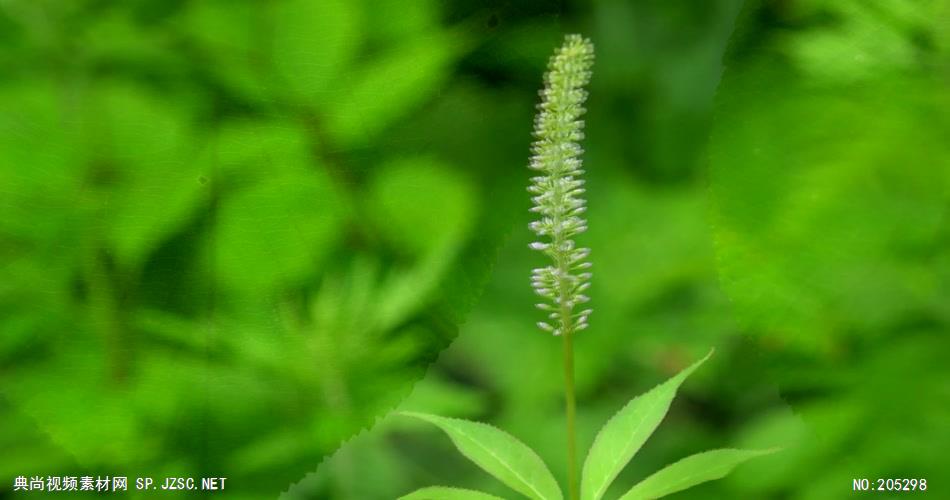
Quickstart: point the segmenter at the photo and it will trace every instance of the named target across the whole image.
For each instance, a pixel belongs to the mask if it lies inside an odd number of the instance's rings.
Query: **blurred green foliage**
[[[577,339],[580,449],[587,449],[598,427],[628,399],[676,372],[715,344],[719,354],[685,388],[663,425],[607,494],[614,498],[650,472],[701,448],[786,446],[786,451],[741,467],[733,477],[678,494],[677,498],[841,498],[855,477],[924,477],[937,485],[947,466],[950,373],[947,369],[950,281],[948,70],[950,6],[939,0],[709,2],[608,0],[589,3],[357,0],[0,0],[0,448],[0,479],[9,487],[16,475],[227,476],[227,499],[274,497],[294,483],[288,498],[387,499],[429,484],[449,484],[507,495],[435,434],[387,415],[394,407],[490,421],[550,458],[555,477],[564,478],[559,342],[537,332],[528,276],[538,257],[528,250],[527,158],[533,109],[546,57],[567,31],[585,32],[597,47],[586,140],[591,229],[582,242],[593,249],[592,327]]]
[[[381,137],[432,100],[463,56],[472,51],[471,28],[442,22],[436,4],[420,2],[404,8],[391,1],[384,19],[375,18],[382,3],[287,1],[4,2],[0,9],[3,29],[0,130],[0,160],[3,335],[0,339],[3,379],[3,477],[25,474],[221,475],[231,477],[235,499],[275,495],[353,433],[399,401],[437,353],[454,337],[457,324],[484,281],[498,234],[478,231],[480,201],[476,182],[449,159],[418,145],[375,148]]]

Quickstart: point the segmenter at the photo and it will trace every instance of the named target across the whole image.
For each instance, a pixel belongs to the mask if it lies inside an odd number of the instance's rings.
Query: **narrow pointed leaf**
[[[644,500],[660,498],[705,482],[722,478],[731,472],[738,465],[752,458],[773,453],[778,449],[760,450],[719,449],[700,453],[687,457],[664,468],[645,479],[636,485],[619,500]]]
[[[499,497],[477,491],[459,488],[443,487],[438,486],[436,487],[428,487],[420,489],[399,498],[399,500],[504,500]]]
[[[670,379],[647,392],[635,398],[608,421],[598,434],[589,452],[583,468],[581,486],[582,500],[600,500],[612,482],[642,446],[664,418],[679,387],[688,376],[712,355],[711,351],[706,356]]]
[[[487,424],[426,414],[410,412],[403,412],[402,414],[432,423],[446,432],[461,453],[480,467],[519,493],[536,500],[562,500],[562,495],[558,485],[547,467],[538,455],[523,443],[509,434]]]

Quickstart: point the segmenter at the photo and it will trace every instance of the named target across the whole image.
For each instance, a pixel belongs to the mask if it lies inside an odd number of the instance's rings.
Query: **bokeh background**
[[[480,1],[468,0],[0,0],[0,497],[9,498],[15,476],[228,477],[224,498],[387,499],[430,484],[466,486],[511,496],[491,478],[456,454],[446,436],[391,415],[393,408],[409,408],[486,421],[506,429],[539,451],[560,479],[565,471],[559,340],[538,332],[528,274],[541,258],[529,250],[528,156],[533,113],[546,59],[565,33],[582,32],[597,45],[585,139],[590,229],[580,241],[593,249],[592,327],[576,338],[580,447],[586,450],[600,425],[624,403],[716,347],[716,356],[687,382],[664,423],[616,483],[614,498],[643,476],[687,454],[721,446],[784,446],[786,451],[743,466],[731,477],[679,494],[674,498],[829,499],[850,497],[854,478],[927,478],[932,498],[949,498],[950,392],[950,148],[950,3],[939,0]]]

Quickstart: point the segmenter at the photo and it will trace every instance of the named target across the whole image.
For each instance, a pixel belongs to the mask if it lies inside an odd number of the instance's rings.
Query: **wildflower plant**
[[[587,455],[579,481],[576,464],[575,411],[573,360],[573,335],[588,327],[591,310],[583,306],[590,300],[585,292],[590,285],[590,249],[577,247],[574,237],[588,229],[583,216],[586,206],[580,143],[583,138],[585,86],[589,81],[594,52],[592,43],[578,35],[568,35],[563,44],[550,59],[535,123],[530,169],[536,172],[529,187],[537,219],[528,226],[539,238],[529,247],[543,253],[549,260],[548,265],[532,270],[531,281],[534,291],[545,300],[536,306],[547,314],[546,320],[536,323],[539,328],[563,339],[566,423],[566,444],[568,460],[567,497],[572,500],[599,500],[665,417],[678,389],[688,376],[710,357],[712,352],[663,383],[631,400],[610,419],[598,433]],[[402,412],[406,416],[431,423],[443,430],[463,455],[516,492],[532,500],[563,500],[565,496],[556,480],[540,456],[526,445],[506,432],[484,423],[413,412]],[[777,450],[718,449],[692,455],[664,468],[639,482],[621,496],[619,500],[641,500],[659,498],[726,475],[740,463]],[[472,490],[438,486],[424,488],[403,496],[401,500],[499,500],[496,496]]]

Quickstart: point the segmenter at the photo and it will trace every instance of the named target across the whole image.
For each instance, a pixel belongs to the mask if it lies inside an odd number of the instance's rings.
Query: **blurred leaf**
[[[236,440],[246,439],[242,430],[244,420],[259,417],[262,406],[271,417],[278,413],[280,387],[271,380],[263,379],[255,374],[254,367],[246,365],[231,365],[225,362],[206,359],[200,353],[157,347],[139,355],[131,387],[126,395],[126,404],[144,426],[175,426],[182,419],[189,423],[215,424],[218,439],[204,441],[201,445],[211,449],[217,448],[231,450]],[[204,324],[204,330],[192,330],[195,335],[212,336],[211,327]],[[217,348],[209,339],[205,339],[207,352]],[[194,449],[184,449],[185,454]],[[223,411],[228,417],[220,416]],[[175,370],[168,370],[174,364]]]
[[[317,270],[340,238],[345,210],[342,199],[325,176],[318,173],[307,175],[286,175],[276,177],[233,195],[222,203],[216,229],[215,244],[217,275],[222,282],[240,291],[262,293],[277,287],[298,282]]]
[[[409,462],[389,445],[387,433],[392,426],[391,418],[384,418],[370,431],[365,431],[353,437],[320,464],[319,468],[285,490],[280,496],[281,500],[306,500],[314,498],[330,498],[342,500],[360,500],[374,498],[395,498],[400,491],[406,491],[412,486],[409,482],[411,468],[416,465]],[[371,471],[372,480],[366,480],[367,471]]]
[[[725,477],[738,465],[752,458],[772,453],[777,450],[752,450],[720,449],[692,455],[666,467],[640,482],[622,496],[620,500],[644,500],[658,498],[680,491],[705,482]]]
[[[107,363],[96,343],[77,340],[68,344],[72,349],[62,349],[56,361],[35,363],[5,377],[3,392],[19,410],[31,418],[53,443],[61,447],[87,467],[110,463],[137,464],[155,454],[157,449],[156,437],[145,434],[142,424],[137,418],[136,410],[122,392],[112,390],[102,379],[106,374]],[[65,380],[69,381],[69,390],[63,390],[61,383]]]
[[[308,450],[315,448],[309,433],[302,429],[295,427],[263,433],[250,443],[246,443],[234,450],[227,468],[237,474],[245,475],[254,473],[258,474],[284,466],[291,457],[298,457],[305,456]]]
[[[202,2],[187,3],[182,15],[184,19],[183,26],[186,32],[200,43],[214,50],[215,54],[222,55],[230,53],[248,55],[254,46],[255,17],[262,15],[257,2],[249,0],[207,0]]]
[[[0,474],[10,478],[25,474],[25,470],[62,470],[76,467],[75,459],[67,451],[51,442],[49,435],[38,429],[35,422],[27,415],[8,404],[4,396],[0,401],[0,429],[5,430],[0,436],[0,445],[6,452],[0,456]]]
[[[0,365],[16,366],[23,356],[70,326],[72,309],[70,284],[74,278],[75,267],[81,253],[80,242],[86,219],[76,192],[82,181],[80,166],[85,155],[69,102],[52,82],[39,80],[0,86],[0,181],[0,317],[4,318],[0,346]]]
[[[679,387],[687,377],[712,355],[712,351],[702,359],[683,370],[674,377],[632,400],[606,423],[595,439],[584,464],[581,485],[581,495],[584,500],[600,500],[613,481],[657,428],[669,409]]]
[[[433,249],[413,267],[407,270],[394,270],[380,286],[379,297],[376,314],[378,328],[388,330],[397,326],[411,317],[434,300],[434,295],[442,281],[446,279],[460,247],[456,241],[449,240],[440,246]]]
[[[499,497],[471,490],[447,487],[427,487],[413,492],[407,495],[400,497],[400,500],[501,500]]]
[[[684,281],[713,272],[714,254],[709,239],[708,223],[703,214],[703,199],[701,193],[691,190],[654,189],[638,185],[623,177],[593,178],[589,184],[600,192],[596,203],[591,206],[589,218],[601,222],[591,227],[586,245],[597,250],[592,255],[594,265],[603,269],[614,269],[623,271],[598,274],[598,278],[592,285],[598,293],[593,299],[609,303],[618,310],[648,305],[670,288]],[[635,231],[617,231],[625,227],[637,228]]]
[[[85,25],[77,43],[81,50],[82,57],[89,60],[91,64],[102,64],[107,61],[112,64],[139,65],[149,65],[153,71],[162,67],[179,69],[187,63],[179,52],[172,50],[172,42],[168,32],[147,28],[132,22],[125,13],[119,10],[113,10],[107,14],[94,17],[92,21]]]
[[[192,159],[195,149],[189,116],[176,103],[168,102],[136,86],[115,82],[110,84],[101,84],[87,104],[86,117],[92,135],[90,139],[96,150],[96,164],[92,167],[94,174],[104,179],[100,188],[104,190],[102,205],[97,206],[97,216],[110,221],[108,238],[119,262],[131,269],[137,268],[150,250],[163,240],[181,228],[198,205],[202,191],[198,166]]]
[[[462,294],[477,294],[481,287],[479,283],[465,280],[486,275],[489,269],[481,267],[486,256],[473,257],[464,254],[474,221],[478,220],[478,200],[470,180],[437,161],[423,158],[407,158],[389,163],[371,181],[365,209],[370,220],[385,242],[404,255],[416,257],[412,266],[394,268],[380,285],[376,318],[381,329],[392,328],[436,302],[444,313],[454,315],[452,321],[459,321],[461,304],[456,302]],[[489,246],[492,242],[481,241],[476,243],[480,248]]]
[[[806,464],[818,464],[822,462],[821,458],[813,455],[809,456],[810,441],[815,436],[809,436],[810,431],[802,418],[785,408],[771,412],[755,419],[742,430],[738,444],[747,449],[766,449],[779,446],[783,451],[767,458],[755,461],[730,476],[730,481],[740,484],[745,491],[764,497],[774,493],[784,484],[810,473],[801,467]]]
[[[836,81],[847,81],[860,80],[889,72],[911,68],[915,62],[915,50],[912,40],[894,26],[876,16],[873,8],[852,0],[828,3],[841,9],[840,22],[823,29],[815,29],[788,39],[789,50],[801,68],[817,78]]]
[[[544,71],[551,52],[551,48],[561,43],[563,36],[563,30],[554,19],[542,19],[532,22],[519,24],[499,33],[497,38],[490,40],[491,47],[483,48],[478,52],[490,52],[492,57],[485,62],[494,65],[503,65],[508,71],[516,71],[538,81]],[[599,54],[602,48],[598,45],[597,49]],[[598,67],[598,76],[603,68]]]
[[[73,113],[75,109],[63,97],[62,89],[52,81],[45,80],[11,83],[0,87],[0,99],[4,103],[0,116],[0,230],[4,236],[23,242],[38,244],[36,248],[43,255],[57,242],[65,243],[68,250],[77,238],[76,230],[80,227],[80,212],[75,210],[75,191],[82,183],[81,165],[86,156]]]
[[[187,2],[180,24],[185,34],[199,46],[203,56],[214,64],[207,64],[202,68],[211,72],[227,85],[239,91],[245,96],[253,97],[260,101],[273,99],[268,85],[271,74],[267,72],[270,62],[266,49],[265,27],[267,21],[265,4],[251,0],[207,0],[199,2]]]
[[[310,138],[302,125],[292,121],[270,120],[266,121],[243,119],[224,122],[206,147],[202,159],[211,177],[224,188],[242,188],[280,176],[306,174],[313,166]]]
[[[431,335],[429,328],[416,324],[402,325],[433,299],[434,283],[420,282],[415,273],[422,272],[428,281],[431,277],[427,268],[405,272],[394,270],[389,278],[380,283],[378,266],[370,259],[356,257],[347,273],[329,272],[311,304],[312,343],[310,347],[321,373],[320,381],[328,401],[334,406],[343,406],[351,398],[349,385],[363,385],[362,380],[371,379],[374,370],[386,371],[394,376],[388,382],[402,379],[395,374],[406,375],[414,370],[412,366],[424,345],[423,339]],[[400,287],[394,296],[393,281],[397,285],[418,285],[419,289],[405,290]],[[376,380],[375,385],[386,384],[381,380]]]
[[[391,43],[414,34],[428,32],[436,28],[440,19],[441,2],[433,0],[417,0],[410,2],[398,0],[364,0],[367,26],[367,35],[377,39],[382,43]]]
[[[321,108],[327,104],[327,91],[351,62],[359,50],[362,38],[361,15],[358,2],[346,0],[323,0],[316,2],[309,0],[281,0],[273,4],[273,38],[271,46],[276,72],[289,86],[296,93],[308,102]]]
[[[473,388],[447,379],[434,370],[430,370],[425,378],[416,383],[410,396],[401,404],[400,408],[405,411],[445,415],[462,418],[468,418],[475,417],[483,411],[487,402],[485,395]]]
[[[204,326],[188,318],[184,318],[164,311],[144,308],[140,308],[130,313],[131,318],[130,322],[133,327],[148,335],[151,339],[163,342],[192,351],[200,351],[210,347],[209,337],[206,333]]]
[[[460,452],[483,469],[516,491],[536,500],[561,500],[562,495],[557,483],[544,463],[536,453],[512,436],[488,424],[419,413],[403,412],[403,415],[430,422],[446,432]]]
[[[470,179],[463,176],[444,163],[429,158],[406,158],[390,162],[379,169],[368,188],[367,204],[368,216],[385,241],[398,250],[413,256],[420,256],[444,246],[458,242],[468,235],[477,210],[477,198]]]
[[[363,64],[339,83],[340,96],[327,111],[327,131],[341,146],[361,146],[366,144],[405,113],[429,99],[445,81],[452,65],[468,48],[470,42],[455,32],[435,32],[429,34],[417,35],[403,42],[370,61]]]

